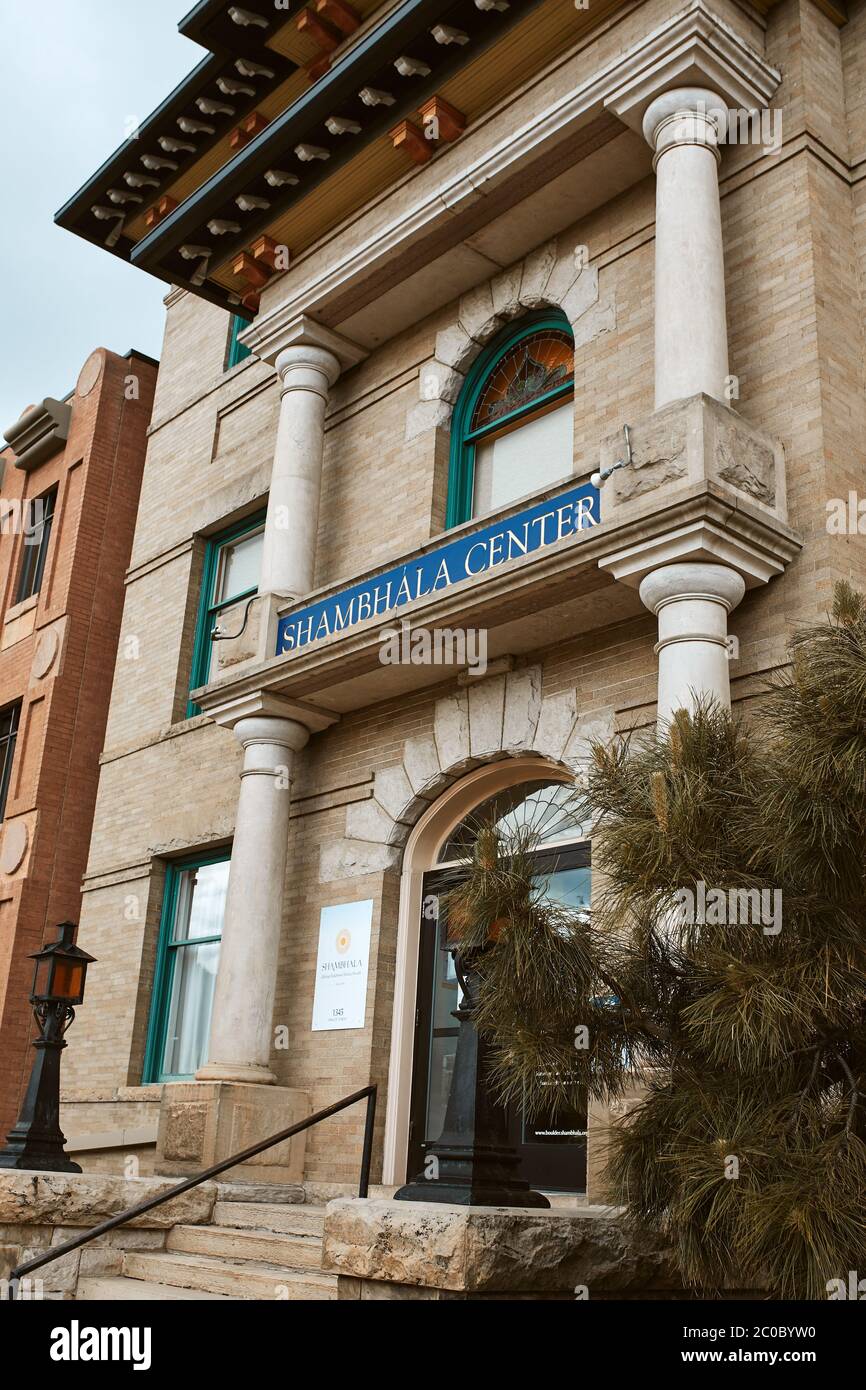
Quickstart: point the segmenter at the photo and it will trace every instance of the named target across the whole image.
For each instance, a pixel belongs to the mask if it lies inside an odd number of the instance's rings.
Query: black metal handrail
[[[101,1223],[82,1235],[53,1247],[46,1253],[19,1265],[11,1271],[8,1282],[7,1299],[14,1302],[22,1277],[158,1206],[324,1120],[365,1098],[367,1102],[358,1195],[363,1199],[368,1195],[377,1091],[376,1084],[366,1087],[259,1143],[239,1152],[156,1196],[148,1199]]]

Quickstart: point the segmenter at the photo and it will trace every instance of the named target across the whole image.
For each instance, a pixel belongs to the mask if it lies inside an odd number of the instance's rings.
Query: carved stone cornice
[[[29,471],[39,466],[63,448],[67,442],[72,411],[69,403],[47,398],[41,404],[32,406],[22,414],[19,420],[5,430],[4,437],[16,455],[15,463],[16,467]]]

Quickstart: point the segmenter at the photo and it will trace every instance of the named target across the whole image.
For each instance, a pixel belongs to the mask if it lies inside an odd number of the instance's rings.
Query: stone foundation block
[[[308,1093],[283,1087],[232,1082],[192,1082],[167,1084],[163,1092],[157,1141],[156,1168],[162,1174],[190,1176],[296,1123],[312,1113]],[[225,1182],[236,1179],[265,1183],[299,1183],[303,1179],[306,1133],[302,1133],[219,1175]]]
[[[626,1227],[618,1210],[608,1207],[587,1207],[576,1212],[529,1210],[341,1198],[327,1204],[324,1229],[323,1268],[340,1276],[342,1298],[493,1297],[577,1297],[576,1289],[588,1291],[580,1296],[636,1296],[654,1292],[683,1292],[672,1255],[661,1240],[650,1233],[638,1234]]]
[[[0,1225],[89,1228],[155,1195],[169,1190],[174,1185],[165,1179],[123,1177],[105,1174],[75,1174],[9,1171],[0,1172]],[[137,1227],[163,1229],[178,1223],[198,1223],[209,1221],[216,1197],[216,1184],[205,1183],[136,1218],[132,1224]]]

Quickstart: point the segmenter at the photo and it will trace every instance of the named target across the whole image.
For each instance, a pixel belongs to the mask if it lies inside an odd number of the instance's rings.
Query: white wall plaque
[[[321,911],[312,1024],[312,1031],[325,1031],[341,1029],[359,1029],[364,1027],[373,901],[372,899],[324,907]]]

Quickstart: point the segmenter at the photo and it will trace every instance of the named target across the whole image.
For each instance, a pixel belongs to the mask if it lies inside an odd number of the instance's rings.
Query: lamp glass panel
[[[54,971],[51,992],[58,999],[74,999],[81,996],[84,976],[84,967],[82,961],[70,960],[61,957],[54,957]]]
[[[45,998],[50,992],[52,957],[44,957],[36,961],[34,974],[33,995]]]

